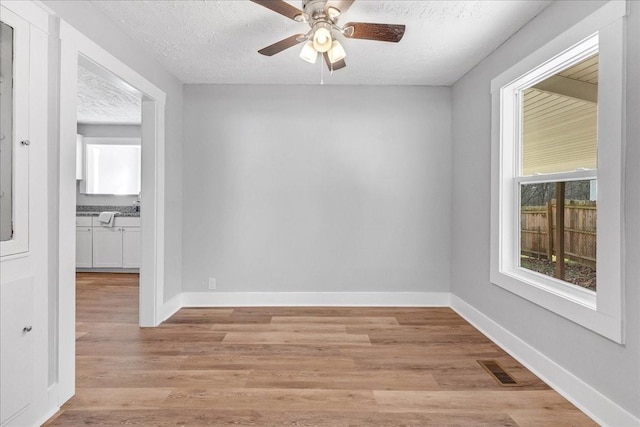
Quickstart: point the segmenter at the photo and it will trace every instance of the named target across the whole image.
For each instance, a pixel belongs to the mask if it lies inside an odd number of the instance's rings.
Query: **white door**
[[[93,227],[93,267],[98,268],[122,268],[122,233],[121,228],[111,227]]]
[[[0,308],[2,315],[0,326],[2,341],[2,345],[0,365],[1,369],[1,396],[2,400],[0,421],[3,427],[6,422],[28,408],[31,402],[31,398],[33,378],[33,325],[33,277],[27,277],[8,282],[3,282],[0,291]]]
[[[46,294],[46,257],[46,225],[46,191],[46,134],[32,126],[38,119],[35,100],[32,96],[37,89],[47,92],[46,84],[42,88],[42,74],[32,72],[37,63],[46,71],[46,59],[41,64],[34,56],[46,53],[41,43],[43,35],[34,30],[28,22],[4,6],[0,5],[0,299],[0,422],[2,426],[33,425],[34,399],[38,396],[40,353],[47,334],[46,309],[43,317],[35,308],[41,307],[42,293]],[[47,131],[46,118],[38,124]],[[46,97],[42,103],[46,109]]]

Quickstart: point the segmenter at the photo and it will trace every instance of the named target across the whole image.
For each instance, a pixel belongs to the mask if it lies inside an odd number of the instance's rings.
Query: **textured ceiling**
[[[344,40],[347,67],[330,75],[322,63],[308,64],[297,57],[302,46],[294,47],[272,57],[261,56],[257,50],[293,34],[307,32],[308,25],[295,22],[247,0],[151,1],[124,1],[90,0],[147,51],[153,52],[161,63],[184,83],[251,84],[318,84],[323,77],[325,84],[399,85],[451,85],[472,68],[548,5],[550,1],[519,0],[515,1],[389,1],[357,0],[339,21],[343,24],[349,21],[405,24],[407,28],[404,38],[399,44],[350,39]],[[293,5],[301,9],[301,1],[289,1]]]
[[[78,70],[78,98],[77,117],[78,123],[87,124],[141,124],[141,98],[122,88],[123,82],[120,88],[112,82],[118,77],[113,76],[111,81],[100,76],[79,65]]]

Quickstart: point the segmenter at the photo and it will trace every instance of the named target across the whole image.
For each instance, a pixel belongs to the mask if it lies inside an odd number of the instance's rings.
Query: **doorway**
[[[141,190],[141,93],[111,73],[83,57],[79,57],[78,74],[76,161],[76,267],[79,272],[126,273],[139,273],[141,254],[140,224]]]
[[[142,94],[112,73],[80,55],[78,60],[76,171],[76,339],[81,341],[92,325],[101,323],[106,318],[113,322],[139,324],[139,272],[141,256],[140,219],[141,203],[141,106]],[[122,318],[114,318],[115,313],[123,313],[113,309],[115,304],[126,304],[128,308]],[[76,353],[80,356],[83,343],[77,341]]]
[[[165,93],[119,60],[63,21],[60,21],[60,98],[59,193],[58,217],[59,221],[58,298],[58,367],[59,403],[62,404],[75,393],[75,250],[69,250],[75,247],[76,178],[76,148],[78,63],[89,64],[94,67],[116,77],[142,95],[141,109],[142,113],[141,140],[142,152],[140,216],[141,247],[139,302],[139,325],[145,327],[157,326],[162,320],[164,276],[164,131]]]

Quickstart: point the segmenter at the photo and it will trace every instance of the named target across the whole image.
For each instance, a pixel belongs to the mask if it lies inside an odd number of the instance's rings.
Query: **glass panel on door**
[[[7,241],[13,239],[13,111],[13,28],[3,22],[0,22],[0,241]]]

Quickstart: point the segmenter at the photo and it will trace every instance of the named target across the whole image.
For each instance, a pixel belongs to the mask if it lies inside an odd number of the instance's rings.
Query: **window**
[[[520,158],[515,178],[519,192],[520,268],[546,275],[562,281],[558,286],[569,284],[596,292],[597,246],[597,125],[598,53],[591,54],[597,47],[597,36],[575,48],[581,52],[566,68],[541,81],[518,92],[519,104],[515,106],[522,125],[517,152]]]
[[[623,342],[622,325],[622,210],[622,118],[624,94],[623,17],[625,13],[624,3],[611,2],[492,81],[493,145],[491,252],[491,282],[617,342]]]
[[[139,139],[131,138],[84,138],[86,145],[86,170],[84,188],[84,194],[113,195],[136,195],[140,193],[141,177],[141,148]]]

